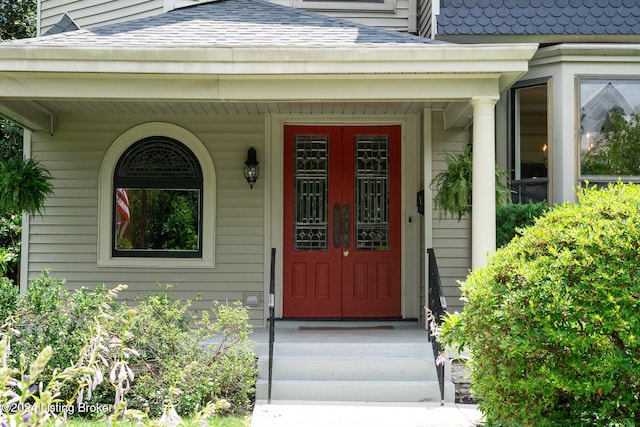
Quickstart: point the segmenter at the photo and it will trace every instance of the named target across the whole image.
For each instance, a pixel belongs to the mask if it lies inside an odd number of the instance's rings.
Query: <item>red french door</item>
[[[285,126],[284,135],[284,185],[283,316],[291,318],[395,318],[401,316],[400,130],[400,126]]]

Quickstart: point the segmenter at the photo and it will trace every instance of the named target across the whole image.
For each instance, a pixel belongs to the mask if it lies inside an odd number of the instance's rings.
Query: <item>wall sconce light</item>
[[[259,174],[259,168],[257,158],[257,154],[255,148],[251,147],[247,153],[247,158],[245,162],[244,171],[244,175],[251,188],[252,189],[258,178]]]

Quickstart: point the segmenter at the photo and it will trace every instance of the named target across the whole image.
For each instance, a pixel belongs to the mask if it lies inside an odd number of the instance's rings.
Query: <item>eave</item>
[[[41,100],[120,100],[157,102],[171,101],[274,102],[296,101],[301,102],[355,102],[374,101],[378,102],[419,101],[467,102],[473,94],[502,92],[527,71],[528,62],[537,50],[536,44],[508,45],[444,45],[376,47],[369,46],[296,48],[206,47],[146,48],[19,46],[0,45],[0,113],[33,130],[54,131],[55,113],[36,108]]]

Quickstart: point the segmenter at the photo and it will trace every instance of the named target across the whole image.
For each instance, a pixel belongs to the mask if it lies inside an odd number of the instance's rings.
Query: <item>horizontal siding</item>
[[[54,136],[38,132],[32,136],[32,155],[43,163],[53,174],[54,195],[46,201],[45,216],[32,218],[29,236],[29,278],[38,277],[43,269],[50,268],[52,276],[65,279],[69,288],[94,287],[102,282],[109,287],[124,282],[130,287],[122,296],[124,300],[132,301],[141,292],[156,290],[156,283],[174,283],[179,285],[170,292],[181,298],[203,297],[197,306],[204,309],[215,301],[228,301],[241,300],[244,292],[263,292],[265,274],[264,255],[264,194],[261,182],[251,191],[241,172],[248,146],[256,146],[260,157],[264,151],[264,118],[260,116],[199,116],[81,115],[60,115],[59,127]],[[121,133],[139,124],[150,121],[165,121],[187,128],[205,144],[214,162],[217,180],[216,269],[167,269],[108,267],[97,267],[98,203],[98,175],[103,156],[110,145]],[[263,307],[250,311],[253,322],[262,324]]]
[[[45,32],[59,21],[64,13],[68,13],[80,27],[88,27],[134,19],[157,14],[163,12],[163,0],[42,0],[40,26],[41,34]],[[362,2],[354,2],[354,10],[325,10],[311,9],[311,10],[332,16],[347,19],[367,25],[399,31],[409,31],[409,0],[397,0],[395,10],[389,11],[367,11]],[[274,0],[272,2],[292,6],[292,0]]]
[[[311,11],[320,13],[339,18],[346,19],[363,24],[371,26],[405,32],[409,30],[409,0],[397,0],[395,10],[391,11],[366,11],[366,3],[358,2],[353,2],[354,9],[333,10],[309,9]],[[272,2],[289,6],[293,4],[292,0],[271,0]]]
[[[58,22],[64,13],[68,13],[77,24],[82,27],[88,27],[139,18],[157,14],[163,12],[163,0],[42,0],[41,5],[40,31],[41,35]]]
[[[434,210],[433,215],[433,244],[443,285],[443,291],[447,300],[448,307],[450,312],[461,311],[464,305],[460,299],[460,292],[458,280],[463,280],[468,274],[471,264],[471,222],[467,216],[459,222],[455,219],[446,218],[440,219],[440,213]],[[433,177],[447,167],[443,155],[444,151],[451,152],[461,152],[469,140],[468,132],[463,130],[444,131],[443,116],[441,112],[434,112],[432,116],[432,159]]]

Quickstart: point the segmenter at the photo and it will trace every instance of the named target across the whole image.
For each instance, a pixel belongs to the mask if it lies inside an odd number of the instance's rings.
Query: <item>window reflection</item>
[[[200,190],[151,189],[132,188],[116,188],[116,214],[115,231],[116,249],[120,251],[137,250],[197,251],[199,243],[198,233],[199,227],[199,210]]]
[[[638,118],[640,111],[640,80],[598,80],[582,79],[580,83],[580,140],[581,172],[582,176],[598,176],[613,179],[626,176],[640,176],[640,124]]]

